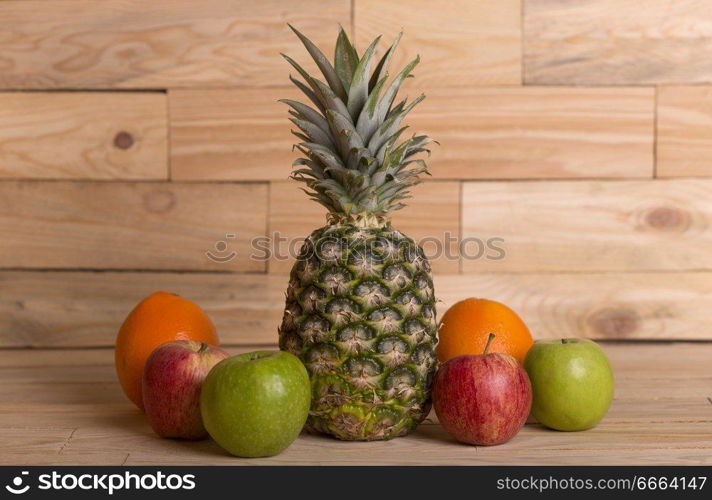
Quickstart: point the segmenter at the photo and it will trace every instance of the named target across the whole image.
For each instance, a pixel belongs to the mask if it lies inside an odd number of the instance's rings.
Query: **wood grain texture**
[[[645,88],[475,88],[437,89],[430,92],[427,97],[408,118],[413,130],[426,133],[440,142],[441,147],[434,147],[430,164],[434,178],[487,179],[535,178],[606,178],[653,177],[654,111],[654,90]]]
[[[463,237],[503,238],[506,257],[500,261],[463,259],[464,272],[593,271],[618,272],[668,270],[712,270],[712,201],[709,196],[712,180],[698,180],[505,182],[465,183],[463,189]]]
[[[283,274],[267,275],[245,274],[90,272],[54,272],[0,271],[0,347],[84,347],[113,345],[117,331],[124,318],[139,300],[158,289],[176,293],[200,304],[212,318],[223,343],[229,345],[272,344],[276,342],[278,326],[282,317],[287,279]],[[435,274],[435,286],[439,315],[457,301],[470,296],[486,297],[506,303],[521,315],[536,338],[578,336],[602,339],[712,339],[707,313],[712,307],[712,273],[664,273],[491,274],[451,275]],[[42,363],[49,364],[51,360],[43,358]]]
[[[712,30],[710,5],[707,0],[648,0],[643,4],[618,0],[581,0],[577,1],[547,0],[524,0],[524,83],[529,84],[562,85],[610,85],[696,83],[712,81],[712,65],[707,58],[699,56],[712,50]]]
[[[380,51],[381,55],[401,29],[405,35],[391,63],[393,68],[400,68],[419,54],[423,60],[416,70],[415,86],[429,90],[434,87],[508,84],[519,85],[521,80],[521,0],[499,0],[495,2],[484,0],[433,0],[422,6],[416,6],[404,0],[381,1],[377,0],[355,0],[354,17],[357,47],[362,51],[377,35],[384,35]]]
[[[267,88],[263,89],[197,90],[175,90],[169,92],[171,124],[171,173],[174,180],[286,180],[292,171],[291,165],[296,156],[292,151],[292,145],[297,139],[290,134],[291,124],[288,120],[287,106],[276,101],[283,98],[295,99],[303,102],[307,99],[295,88]],[[286,70],[283,80],[288,81]]]
[[[335,37],[337,22],[349,26],[350,6],[348,0],[302,0],[297,9],[281,0],[266,0],[247,2],[224,0],[153,2],[138,0],[65,0],[50,2],[39,0],[21,1],[0,1],[0,18],[8,28],[3,31],[0,88],[26,89],[49,88],[141,88],[241,86],[266,86],[284,82],[287,68],[279,53],[302,53],[304,49],[285,23],[292,22],[318,45],[331,46]]]
[[[658,88],[657,107],[657,177],[712,176],[712,135],[710,131],[712,127],[712,86],[664,86]]]
[[[459,224],[460,184],[456,182],[426,182],[413,188],[413,198],[406,201],[409,206],[392,214],[393,227],[408,235],[421,245],[431,261],[434,271],[438,273],[457,273],[459,269],[457,242],[460,231]],[[272,256],[268,265],[269,272],[287,274],[290,270],[305,238],[313,231],[326,224],[326,209],[317,203],[309,199],[301,189],[302,184],[294,181],[270,183],[270,202],[269,223],[273,244]]]
[[[387,442],[368,443],[336,441],[329,437],[304,434],[285,452],[274,457],[259,460],[259,464],[290,465],[296,464],[327,465],[445,465],[524,464],[649,463],[710,463],[712,422],[674,423],[643,425],[639,422],[619,424],[612,419],[587,433],[553,433],[536,424],[527,425],[515,439],[501,446],[487,448],[465,446],[455,441],[440,425],[422,425],[410,436]],[[161,442],[147,431],[138,434],[147,424],[136,422],[135,427],[123,431],[108,433],[103,429],[79,429],[71,444],[72,450],[98,451],[101,441],[106,439],[108,448],[129,452],[128,465],[156,463],[167,464],[191,464],[206,463],[244,465],[254,464],[253,460],[230,457],[212,441],[203,441],[191,448],[192,453],[181,451],[180,442]],[[701,448],[707,450],[707,455],[694,453]],[[618,451],[625,452],[624,458],[617,458]]]
[[[428,133],[442,145],[434,147],[429,163],[435,179],[583,178],[614,178],[653,177],[654,107],[653,89],[633,88],[607,89],[521,88],[476,88],[433,89],[425,100],[407,118],[412,131]],[[169,93],[171,124],[171,170],[174,179],[195,180],[286,180],[291,170],[293,137],[289,133],[286,108],[277,99],[287,97],[304,100],[296,89],[267,88],[262,89],[202,90],[176,90]]]
[[[0,181],[0,232],[3,236],[3,243],[0,247],[0,267],[9,268],[156,269],[235,271],[263,271],[265,263],[250,258],[250,238],[264,234],[266,223],[267,187],[263,184],[139,183]],[[227,262],[219,263],[207,258],[207,250],[222,258],[234,250],[239,254]],[[229,245],[222,254],[216,246],[218,241],[225,241],[225,233],[236,233],[236,237],[225,242]]]
[[[600,339],[712,339],[712,333],[709,328],[709,309],[712,305],[712,273],[653,272],[649,273],[534,273],[488,274],[481,271],[471,275],[435,277],[436,295],[444,302],[439,309],[441,313],[457,301],[470,296],[485,297],[505,303],[520,314],[536,338],[581,337]]]
[[[25,347],[112,346],[119,327],[128,313],[141,299],[158,290],[176,293],[199,304],[210,316],[215,324],[222,342],[226,344],[242,344],[275,343],[277,338],[277,328],[283,312],[286,280],[283,276],[273,277],[255,274],[93,272],[0,272],[0,346]]]
[[[712,373],[708,360],[712,353],[712,344],[657,344],[603,343],[616,375],[616,394],[609,413],[595,429],[577,433],[560,433],[546,430],[537,424],[527,424],[512,441],[497,447],[469,447],[458,444],[443,431],[434,414],[411,435],[385,443],[342,442],[321,436],[304,434],[285,452],[274,457],[258,459],[240,459],[228,456],[213,441],[185,442],[158,438],[151,431],[144,416],[122,394],[115,376],[112,349],[51,350],[0,350],[0,375],[5,383],[0,386],[0,435],[7,448],[0,459],[3,464],[70,464],[74,463],[190,465],[225,464],[239,465],[272,464],[367,464],[372,465],[431,464],[710,464],[712,457],[712,407],[707,399]],[[228,350],[234,353],[255,348],[247,347]]]
[[[14,93],[0,93],[0,178],[71,179],[168,179],[166,95],[159,93]]]
[[[22,460],[23,456],[34,455],[40,456],[44,454],[52,456],[59,455],[60,450],[71,434],[73,429],[69,428],[62,429],[50,428],[25,428],[20,429],[10,428],[0,428],[0,438],[3,444],[2,464],[8,464],[13,463],[12,460]]]

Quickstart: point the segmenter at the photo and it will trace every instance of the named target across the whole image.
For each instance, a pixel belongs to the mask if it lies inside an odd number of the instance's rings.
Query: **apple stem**
[[[200,353],[204,352],[210,346],[205,342],[201,342],[201,345],[198,351],[196,352]]]
[[[491,344],[495,337],[495,335],[494,333],[490,333],[486,344],[483,353],[483,355],[486,355],[488,352]]]

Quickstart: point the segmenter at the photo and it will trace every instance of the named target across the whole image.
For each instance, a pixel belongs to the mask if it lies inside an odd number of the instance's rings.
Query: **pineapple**
[[[403,207],[410,187],[420,182],[419,176],[427,171],[425,161],[414,156],[428,151],[429,137],[416,135],[398,142],[406,127],[400,125],[404,117],[425,96],[394,102],[399,88],[420,60],[412,60],[388,84],[388,65],[399,40],[399,36],[376,64],[373,57],[380,37],[374,40],[360,57],[342,28],[338,36],[333,65],[311,41],[292,27],[321,71],[326,82],[306,73],[296,61],[283,55],[305,81],[289,77],[313,103],[313,107],[291,100],[281,100],[288,105],[299,142],[295,146],[304,156],[294,162],[292,178],[305,183],[307,196],[327,208],[327,224],[307,237],[290,275],[284,315],[279,331],[281,348],[298,356],[308,368],[312,386],[312,405],[307,426],[312,431],[326,433],[344,440],[383,440],[407,434],[427,416],[430,408],[430,386],[437,364],[435,299],[430,265],[421,248],[412,239],[390,226],[389,213]]]

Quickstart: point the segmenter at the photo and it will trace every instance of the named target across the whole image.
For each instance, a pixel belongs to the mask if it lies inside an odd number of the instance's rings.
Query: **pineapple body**
[[[374,224],[336,223],[316,230],[306,239],[290,276],[285,311],[280,329],[280,347],[298,356],[309,370],[312,386],[312,406],[307,426],[312,430],[329,434],[344,440],[383,440],[407,434],[426,417],[430,408],[430,386],[438,362],[435,354],[436,330],[435,298],[429,263],[422,250],[412,239],[393,229],[387,221]]]

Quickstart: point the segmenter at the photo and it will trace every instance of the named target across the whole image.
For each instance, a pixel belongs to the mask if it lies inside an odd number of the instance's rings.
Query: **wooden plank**
[[[102,421],[108,421],[112,419],[120,421],[129,421],[135,418],[141,419],[145,418],[142,412],[125,397],[118,386],[110,388],[116,402],[99,401],[86,403],[53,401],[49,400],[36,401],[3,401],[0,405],[0,429],[9,428],[20,428],[27,427],[28,421],[27,415],[31,415],[31,426],[39,428],[72,428],[91,426],[95,426]],[[113,349],[109,354],[113,357]]]
[[[288,120],[287,106],[277,101],[283,97],[303,101],[307,99],[295,88],[267,88],[263,89],[197,90],[173,90],[169,92],[169,99],[171,122],[171,178],[178,180],[286,180],[292,171],[291,164],[296,157],[292,150],[292,145],[296,139],[290,133],[291,124]],[[286,70],[283,80],[288,82]]]
[[[0,458],[1,465],[8,465],[17,466],[21,465],[40,466],[84,465],[91,466],[121,466],[125,465],[129,454],[121,452],[117,454],[109,452],[104,451],[96,453],[72,453],[52,454],[40,452],[31,454],[25,453],[19,453],[15,455],[8,455]]]
[[[42,453],[57,454],[72,434],[73,428],[38,428],[26,427],[20,428],[4,427],[0,429],[0,438],[3,443],[2,461],[8,460],[7,455],[14,456],[25,454]]]
[[[229,456],[212,441],[185,444],[180,442],[164,440],[127,431],[118,436],[99,430],[79,429],[68,448],[75,453],[79,450],[96,451],[102,442],[110,447],[130,452],[127,465],[158,463],[169,465],[206,463],[228,465],[268,464],[279,465],[363,465],[367,459],[369,465],[481,465],[493,463],[524,464],[538,464],[542,462],[553,464],[618,463],[617,454],[623,451],[627,463],[666,463],[670,461],[686,463],[711,463],[710,453],[712,443],[709,438],[712,423],[706,423],[664,428],[668,424],[643,427],[636,423],[624,425],[601,425],[595,429],[580,433],[559,433],[544,429],[537,425],[528,425],[510,442],[495,447],[471,447],[456,442],[439,426],[421,425],[412,435],[386,442],[345,442],[322,436],[304,434],[284,452],[274,457],[258,459],[241,459]],[[594,458],[606,451],[606,461]],[[700,449],[707,450],[707,455],[694,453]]]
[[[489,298],[507,304],[520,314],[536,338],[555,337],[584,337],[604,339],[711,339],[708,310],[712,305],[712,285],[710,273],[581,273],[499,274],[480,272],[470,275],[448,277],[435,276],[436,295],[443,301],[441,311],[462,298],[472,296]]]
[[[159,93],[14,93],[0,93],[0,178],[67,179],[168,179],[166,95]]]
[[[0,456],[0,465],[120,465],[125,461],[127,453],[104,450],[95,452],[79,453],[68,452],[66,448],[78,428],[74,427],[61,428],[55,425],[48,427],[35,427],[26,425],[27,419],[25,414],[25,424],[17,427],[3,425],[0,429],[0,438],[3,444],[3,452]]]
[[[105,451],[80,453],[64,452],[61,454],[55,454],[44,452],[35,452],[29,453],[20,451],[16,454],[10,455],[4,455],[0,457],[0,464],[16,466],[22,465],[39,466],[56,466],[69,465],[74,466],[78,465],[97,466],[122,466],[126,464],[129,454],[121,452],[117,452]],[[29,440],[33,431],[29,431]],[[21,449],[22,445],[17,447]]]
[[[463,446],[455,441],[438,425],[422,425],[410,436],[385,443],[341,442],[325,436],[303,434],[293,445],[280,455],[258,460],[262,464],[352,464],[362,464],[365,460],[378,465],[409,464],[484,464],[509,458],[510,463],[531,463],[537,460],[549,463],[568,463],[566,456],[584,454],[576,463],[585,463],[591,459],[592,451],[607,452],[609,461],[615,462],[618,452],[629,454],[627,458],[634,463],[652,461],[663,463],[669,460],[684,460],[690,453],[698,460],[703,459],[693,451],[704,448],[710,461],[712,421],[676,423],[667,420],[660,422],[620,422],[608,417],[599,426],[589,431],[577,433],[560,433],[545,429],[535,424],[529,424],[511,441],[501,446],[481,448]],[[66,450],[76,453],[85,451],[94,453],[108,449],[130,453],[127,463],[193,463],[197,462],[223,464],[254,464],[256,461],[230,457],[212,441],[203,441],[186,445],[180,442],[160,439],[153,435],[145,422],[134,420],[131,425],[120,429],[95,428],[79,428]]]
[[[649,344],[641,343],[603,343],[616,373],[616,395],[609,414],[596,428],[585,432],[560,433],[529,423],[511,442],[495,447],[478,448],[459,445],[442,429],[434,415],[412,435],[385,443],[364,443],[342,442],[322,436],[304,434],[285,452],[275,457],[256,460],[230,457],[211,441],[188,442],[161,439],[154,435],[141,412],[123,397],[115,379],[112,349],[44,350],[0,349],[0,376],[4,382],[0,388],[0,436],[7,445],[2,463],[44,464],[100,463],[109,464],[340,464],[422,464],[710,464],[712,459],[712,407],[707,399],[712,376],[709,360],[712,344],[690,343]],[[244,349],[229,349],[234,353]]]
[[[0,347],[63,347],[112,346],[121,321],[141,298],[159,289],[177,293],[200,304],[213,319],[223,343],[236,345],[275,344],[283,309],[287,280],[284,274],[263,275],[90,272],[0,272]],[[712,307],[712,273],[562,273],[510,273],[500,274],[483,272],[467,275],[435,275],[435,287],[440,315],[456,301],[472,296],[486,297],[506,303],[521,315],[536,338],[578,336],[602,339],[712,339],[707,311]]]
[[[496,261],[463,259],[463,269],[467,272],[505,271],[510,272],[554,271],[583,272],[605,271],[712,270],[712,201],[709,196],[712,185],[711,180],[657,180],[653,181],[631,181],[466,183],[463,188],[463,237],[504,238],[505,258]]]
[[[515,441],[502,445],[487,448],[466,446],[450,441],[442,445],[440,440],[447,438],[442,428],[434,426],[421,426],[415,433],[407,437],[384,442],[338,442],[321,436],[303,435],[285,452],[274,457],[255,459],[240,459],[229,456],[210,440],[190,445],[191,454],[175,445],[159,454],[156,450],[148,447],[140,448],[128,454],[126,466],[149,465],[257,465],[393,465],[508,465],[706,465],[712,464],[710,449],[693,447],[689,439],[686,447],[674,447],[645,450],[618,449],[613,452],[606,452],[599,448],[555,450],[546,453],[536,450],[519,450]],[[519,436],[527,436],[530,427],[525,427]],[[369,457],[368,462],[364,463],[363,457]],[[581,437],[576,433],[572,433],[572,437]]]
[[[460,186],[458,182],[426,182],[412,189],[413,198],[406,201],[409,206],[392,214],[392,222],[394,227],[421,244],[426,254],[430,258],[434,271],[440,273],[457,273],[459,269],[459,260],[457,252],[457,241],[460,231],[459,226]],[[269,262],[268,268],[271,273],[289,273],[303,241],[312,231],[325,225],[326,209],[308,198],[301,189],[302,184],[294,181],[270,183],[270,202],[269,229],[273,244],[272,257]]]
[[[712,176],[712,165],[709,160],[712,150],[712,137],[709,132],[712,125],[712,86],[665,86],[658,88],[657,107],[657,177]]]
[[[8,347],[47,346],[57,347],[74,346],[112,346],[119,327],[130,310],[144,297],[160,289],[179,294],[199,304],[211,317],[224,344],[243,344],[276,343],[277,328],[283,312],[286,279],[282,276],[186,273],[65,272],[0,272],[0,345]]]
[[[670,383],[677,383],[672,379],[707,377],[712,376],[712,367],[709,362],[709,356],[712,349],[712,343],[706,342],[691,343],[685,342],[622,342],[601,340],[602,344],[615,369],[617,374],[625,378],[641,378],[650,377],[654,375],[660,378],[667,377]],[[653,364],[650,360],[657,360]]]
[[[9,348],[5,344],[0,349],[0,369],[11,368],[41,368],[71,366],[79,367],[92,366],[107,366],[113,364],[114,360],[113,353],[113,346],[109,347],[91,348],[84,347],[78,348],[49,348],[21,349]]]
[[[409,117],[412,130],[426,133],[440,142],[441,147],[434,147],[430,164],[434,178],[487,179],[533,178],[604,178],[653,177],[654,91],[644,88],[473,88],[434,89]]]
[[[690,436],[683,446],[642,450],[618,448],[604,452],[605,447],[616,444],[618,436],[602,441],[600,447],[589,449],[584,448],[578,449],[572,445],[567,449],[548,450],[520,449],[518,443],[533,433],[544,432],[537,427],[526,426],[514,440],[499,446],[489,447],[472,447],[453,442],[440,426],[422,426],[410,436],[385,442],[348,442],[336,441],[323,436],[303,435],[286,451],[274,457],[257,459],[241,459],[229,456],[210,440],[190,445],[191,453],[174,443],[170,446],[160,443],[161,453],[148,440],[142,445],[138,443],[134,445],[125,465],[205,465],[209,463],[219,465],[364,465],[364,457],[368,457],[368,465],[603,465],[660,465],[665,464],[688,465],[712,464],[709,447],[695,447]],[[544,440],[556,441],[559,437],[585,445],[587,436],[581,433],[557,434],[546,433]],[[630,444],[631,438],[624,441]]]
[[[263,271],[265,263],[250,257],[250,237],[264,235],[266,221],[267,187],[263,184],[213,184],[66,182],[0,181],[0,232],[3,236],[3,244],[0,248],[0,266],[8,268],[160,269],[234,271]],[[238,256],[222,264],[208,258],[206,251],[226,257],[234,250]],[[221,255],[215,242],[225,240],[226,233],[237,233]]]
[[[462,86],[509,84],[520,85],[521,79],[521,0],[501,0],[494,2],[483,0],[437,0],[429,1],[426,8],[417,8],[410,2],[400,0],[385,2],[377,0],[356,0],[354,6],[354,17],[357,46],[362,51],[377,35],[384,35],[380,51],[381,55],[401,29],[406,33],[391,64],[398,69],[419,54],[422,58],[422,64],[417,68],[415,85],[419,88],[430,88],[440,86]]]
[[[709,2],[703,1],[667,0],[648,0],[642,9],[640,3],[615,0],[584,0],[564,3],[560,0],[524,0],[524,80],[526,84],[567,85],[612,85],[673,83],[695,83],[712,81],[712,67],[700,54],[712,51],[712,26],[710,22]]]
[[[653,177],[654,107],[654,91],[643,88],[594,89],[574,88],[475,88],[434,88],[407,120],[412,130],[429,134],[442,144],[434,147],[429,163],[435,179],[583,178],[618,178]],[[192,180],[285,180],[290,174],[292,161],[296,156],[292,151],[293,141],[285,107],[277,99],[287,97],[303,100],[297,90],[276,88],[261,89],[199,90],[176,90],[169,93],[171,124],[171,168],[173,179]]]
[[[57,88],[142,88],[248,86],[270,86],[284,81],[288,70],[279,53],[302,54],[304,49],[285,23],[292,22],[319,45],[331,47],[335,38],[337,22],[349,26],[350,9],[349,0],[330,1],[302,0],[298,9],[288,9],[281,0],[266,0],[250,3],[225,0],[206,0],[197,4],[190,0],[176,0],[169,2],[145,2],[141,0],[125,0],[110,2],[99,0],[66,0],[49,3],[42,0],[18,1],[0,1],[0,17],[11,30],[6,30],[3,39],[3,70],[0,74],[0,88],[26,89]]]

